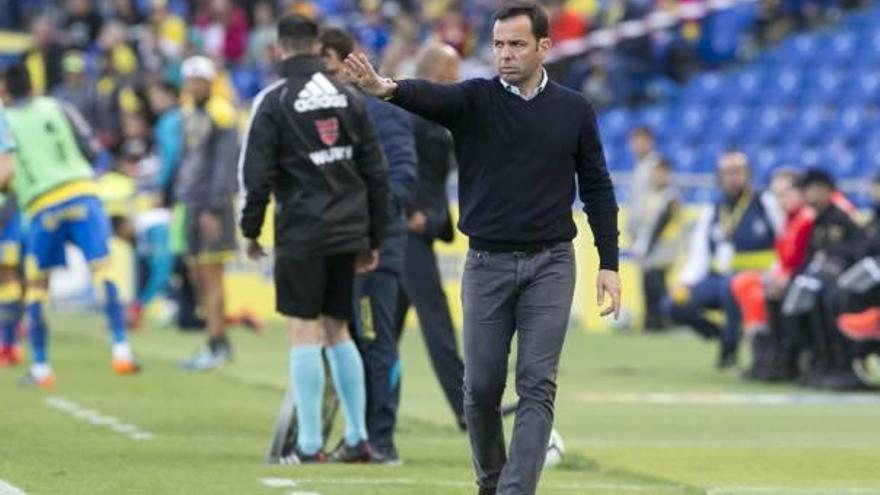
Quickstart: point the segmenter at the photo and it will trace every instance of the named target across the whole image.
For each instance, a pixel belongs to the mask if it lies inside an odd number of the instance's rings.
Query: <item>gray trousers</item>
[[[487,488],[497,487],[497,495],[535,495],[553,422],[557,370],[568,324],[576,277],[573,248],[570,242],[558,244],[535,254],[468,252],[462,286],[464,313],[463,339],[465,368],[464,389],[465,414],[478,486]],[[506,382],[511,341],[514,333],[518,334],[516,364],[516,389],[519,399],[508,457],[506,453],[500,405]]]

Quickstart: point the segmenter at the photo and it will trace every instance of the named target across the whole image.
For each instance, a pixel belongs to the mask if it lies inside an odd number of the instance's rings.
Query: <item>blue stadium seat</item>
[[[230,68],[230,76],[234,87],[238,95],[241,100],[248,100],[254,97],[260,91],[260,74],[257,69],[247,66],[234,66]]]
[[[832,147],[826,147],[820,155],[820,165],[833,172],[836,177],[841,178],[855,178],[860,176],[864,171],[857,154],[853,151],[847,148],[842,148],[836,146]]]
[[[669,136],[672,131],[679,137],[683,137],[691,140],[695,140],[705,136],[707,131],[707,126],[714,126],[714,123],[709,121],[709,110],[703,106],[699,105],[687,105],[678,109],[674,114],[671,124],[664,134],[665,136]]]
[[[830,124],[829,112],[826,108],[820,105],[811,105],[802,107],[795,118],[796,125],[793,126],[791,135],[794,140],[806,143],[814,143],[825,137],[825,133],[828,131]]]
[[[743,107],[737,104],[733,104],[720,109],[715,115],[720,134],[725,141],[732,142],[739,142],[741,139],[746,126],[747,115]]]
[[[791,119],[787,111],[781,106],[768,105],[756,108],[757,116],[749,118],[749,127],[747,130],[747,139],[753,141],[763,143],[774,143],[778,142],[785,137],[791,124]],[[756,115],[753,111],[751,115]]]
[[[639,125],[647,126],[655,132],[655,134],[659,134],[661,129],[668,124],[668,120],[670,115],[670,106],[663,104],[656,104],[654,105],[646,106],[637,113],[634,119]]]
[[[761,66],[755,65],[755,66],[738,71],[730,75],[728,78],[727,90],[731,95],[730,99],[746,103],[754,103],[762,94],[762,88],[766,79],[766,73]]]
[[[672,167],[676,172],[693,173],[699,171],[700,159],[701,157],[695,149],[691,147],[680,147],[671,154],[670,159],[672,162]]]
[[[861,138],[864,134],[878,131],[878,118],[875,112],[869,111],[867,107],[863,105],[856,104],[841,108],[837,115],[837,122],[835,126],[835,132],[843,139],[853,142]]]
[[[604,139],[617,142],[625,138],[632,126],[632,121],[630,111],[625,108],[615,108],[602,113],[598,117],[598,122],[601,134]]]
[[[724,94],[723,78],[717,73],[710,72],[693,78],[679,94],[679,100],[694,104],[705,106],[714,106]]]

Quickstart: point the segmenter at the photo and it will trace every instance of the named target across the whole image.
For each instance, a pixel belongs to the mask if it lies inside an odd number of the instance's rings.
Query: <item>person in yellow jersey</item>
[[[184,225],[187,259],[208,330],[208,348],[199,352],[181,365],[189,371],[204,371],[213,369],[230,361],[232,357],[231,346],[226,335],[227,325],[223,290],[224,264],[236,254],[236,222],[233,202],[237,187],[237,164],[239,149],[236,111],[231,102],[212,93],[212,83],[218,73],[212,60],[203,56],[194,56],[184,61],[181,72],[191,101],[183,110],[182,118],[183,136],[183,148],[175,186],[176,201],[186,209]]]
[[[54,382],[54,375],[48,359],[48,330],[44,315],[44,306],[47,301],[49,277],[52,269],[66,265],[65,244],[70,243],[78,247],[89,264],[96,287],[104,300],[103,306],[112,338],[112,369],[119,374],[132,374],[140,370],[127,339],[127,331],[119,284],[108,266],[110,222],[97,195],[92,164],[99,150],[88,126],[74,108],[50,97],[33,97],[28,70],[17,65],[7,69],[3,77],[8,122],[16,147],[12,184],[28,223],[26,239],[26,311],[29,321],[33,363],[21,385],[49,388]],[[0,170],[0,178],[9,174],[8,164],[6,172]]]

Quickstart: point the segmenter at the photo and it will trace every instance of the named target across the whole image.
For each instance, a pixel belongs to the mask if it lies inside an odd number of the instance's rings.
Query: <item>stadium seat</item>
[[[598,116],[598,121],[600,132],[604,139],[617,142],[625,138],[632,126],[633,122],[629,110],[624,108],[615,108],[603,113]]]
[[[647,106],[638,112],[635,117],[635,121],[640,125],[646,126],[651,129],[657,134],[668,122],[670,111],[669,105],[661,104],[656,104],[654,105]]]

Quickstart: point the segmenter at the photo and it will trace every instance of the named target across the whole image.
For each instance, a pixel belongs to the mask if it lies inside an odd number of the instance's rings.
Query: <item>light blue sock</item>
[[[33,355],[33,364],[47,364],[47,352],[48,340],[47,336],[48,330],[43,314],[42,303],[38,301],[29,304],[27,308],[28,316],[30,325],[29,332],[30,341]]]
[[[107,317],[112,340],[112,343],[117,344],[126,342],[127,338],[126,323],[125,315],[118,288],[115,283],[108,281],[104,281],[105,296],[106,300],[104,310]]]
[[[327,355],[336,390],[341,402],[346,421],[344,438],[349,447],[367,439],[365,377],[362,359],[358,350],[352,340],[327,348]]]
[[[325,382],[323,362],[321,352],[322,346],[317,345],[293,346],[290,351],[290,367],[291,383],[294,388],[294,394],[297,406],[298,437],[297,442],[298,447],[301,452],[308,455],[315,455],[323,445],[321,423],[321,412]]]

